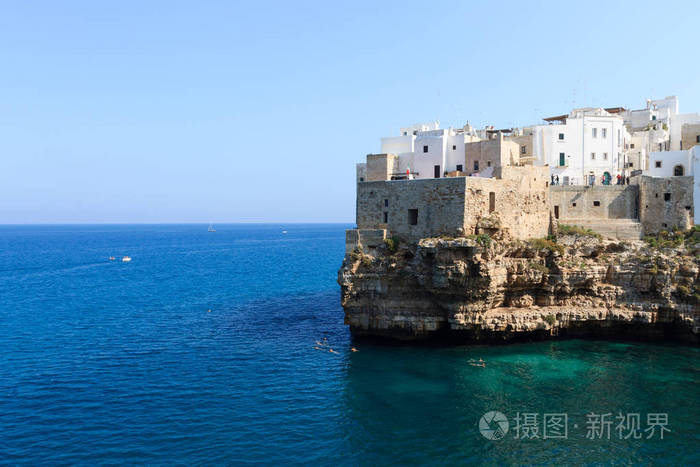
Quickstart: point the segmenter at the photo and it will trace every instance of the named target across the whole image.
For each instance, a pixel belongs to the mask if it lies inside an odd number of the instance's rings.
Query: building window
[[[674,168],[674,176],[683,176],[684,174],[684,167],[681,165],[676,165]]]
[[[434,178],[440,178],[440,165],[435,165],[434,168]]]
[[[408,224],[411,225],[417,225],[418,219],[418,210],[416,209],[408,209]]]
[[[360,182],[364,182],[364,177],[360,177]]]
[[[696,135],[696,143],[700,143],[700,135]]]
[[[659,143],[658,145],[658,149],[659,151],[663,151],[663,143]]]
[[[595,153],[591,153],[591,160],[595,160]]]
[[[386,199],[384,201],[384,206],[387,207],[389,206],[389,201],[390,200]]]
[[[602,132],[601,136],[603,137],[601,138],[607,138],[607,130],[606,128],[602,128],[601,130]]]
[[[463,165],[459,164],[456,166],[456,170],[460,172],[464,171],[463,170]]]
[[[630,143],[630,148],[633,149],[635,148],[635,144],[633,142],[631,145]]]
[[[564,140],[564,133],[560,133],[558,134],[558,138],[561,142],[561,140]]]
[[[521,148],[521,154],[526,154],[527,150],[526,146],[524,145],[522,145]]]
[[[560,152],[559,155],[559,166],[565,166],[565,154],[564,152]]]
[[[456,145],[453,145],[452,148],[452,150],[456,150]]]
[[[491,167],[491,163],[492,165],[491,161],[487,161],[487,167]]]
[[[489,213],[493,213],[495,210],[495,202],[496,204],[495,192],[489,192]]]
[[[407,132],[403,132],[403,136],[407,136]]]
[[[600,201],[594,201],[593,204],[594,207],[599,207],[600,205]]]
[[[653,119],[655,121],[657,118],[656,114],[655,116],[654,114],[652,117],[652,121]]]
[[[572,203],[572,207],[576,207],[576,204],[578,203],[574,202]]]
[[[423,147],[423,152],[426,153],[428,152],[428,147],[429,146],[425,145]]]
[[[606,160],[608,159],[608,153],[603,153],[603,159]]]
[[[474,171],[478,171],[479,169],[479,161],[474,161]]]
[[[383,215],[383,223],[386,224],[388,223],[388,212],[384,212]]]
[[[664,201],[670,201],[671,199],[671,193],[664,193]]]
[[[655,168],[661,168],[662,166],[662,161],[655,161]]]
[[[592,128],[592,136],[593,138],[597,138],[597,128]]]

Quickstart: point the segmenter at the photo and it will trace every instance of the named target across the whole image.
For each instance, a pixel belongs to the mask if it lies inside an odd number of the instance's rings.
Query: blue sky
[[[572,106],[643,106],[645,99],[678,94],[682,112],[700,111],[700,66],[696,49],[700,16],[693,2],[542,2],[349,2],[343,6],[333,2],[120,2],[3,2],[0,6],[0,223],[207,222],[352,222],[354,218],[354,164],[379,148],[379,137],[397,133],[400,126],[439,118],[443,127],[492,124],[504,126],[538,123],[542,117],[568,112]]]

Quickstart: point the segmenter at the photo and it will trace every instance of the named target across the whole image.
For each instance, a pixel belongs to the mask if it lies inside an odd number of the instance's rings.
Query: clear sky
[[[574,106],[644,106],[645,99],[679,95],[681,112],[700,111],[700,63],[698,53],[700,16],[695,2],[465,2],[340,2],[122,1],[4,1],[0,11],[0,223],[257,222],[352,222],[354,218],[354,164],[379,148],[379,137],[397,134],[400,126],[439,119],[443,128],[462,124],[508,126],[540,123],[542,117],[565,113]]]

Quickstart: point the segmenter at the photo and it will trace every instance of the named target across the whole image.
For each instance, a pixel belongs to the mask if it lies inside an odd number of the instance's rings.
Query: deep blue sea
[[[0,464],[60,464],[239,465],[243,464],[354,465],[456,464],[487,465],[700,465],[700,352],[693,346],[573,340],[497,346],[429,347],[353,342],[344,324],[336,276],[343,257],[345,225],[217,225],[213,234],[203,225],[0,226]],[[479,420],[487,411],[500,411],[510,423],[502,440],[486,439],[479,430]],[[134,258],[129,264],[118,261],[124,254]],[[329,345],[313,349],[325,337]],[[486,367],[472,365],[481,358]]]

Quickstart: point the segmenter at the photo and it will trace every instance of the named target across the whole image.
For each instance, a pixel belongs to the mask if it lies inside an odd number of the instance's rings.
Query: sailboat
[[[208,232],[216,232],[216,230],[215,230],[212,222],[209,223]]]

